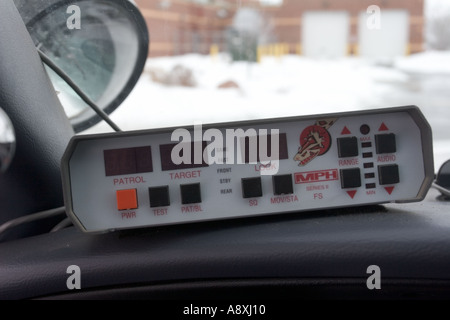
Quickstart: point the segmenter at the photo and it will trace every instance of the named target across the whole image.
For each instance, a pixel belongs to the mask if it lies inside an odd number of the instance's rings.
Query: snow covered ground
[[[123,130],[130,130],[191,125],[195,122],[212,123],[289,116],[305,115],[407,105],[415,105],[419,106],[433,127],[435,144],[435,162],[437,167],[450,157],[450,65],[450,53],[442,54],[431,52],[399,59],[393,64],[377,64],[356,58],[349,58],[341,60],[313,60],[293,55],[280,58],[265,57],[261,64],[231,63],[225,55],[214,58],[194,54],[176,57],[153,58],[148,60],[146,70],[132,93],[123,104],[113,113],[112,118]],[[165,86],[152,81],[148,71],[153,68],[170,70],[177,65],[181,65],[192,70],[198,84],[195,88]],[[236,82],[241,89],[218,89],[219,85],[230,80]],[[87,133],[112,131],[103,123],[87,131]]]

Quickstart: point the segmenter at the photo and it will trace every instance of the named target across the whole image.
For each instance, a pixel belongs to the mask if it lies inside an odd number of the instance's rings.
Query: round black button
[[[371,130],[369,126],[365,124],[361,126],[360,129],[361,134],[366,135],[368,135],[369,134]]]

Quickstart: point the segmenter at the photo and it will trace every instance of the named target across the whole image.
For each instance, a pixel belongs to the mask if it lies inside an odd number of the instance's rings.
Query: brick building
[[[316,41],[321,36],[313,32],[328,28],[331,33],[340,28],[343,34],[329,35],[333,39],[341,38],[340,43],[346,42],[346,53],[359,54],[375,49],[380,46],[375,43],[383,37],[391,37],[382,41],[384,47],[399,46],[399,42],[405,42],[405,53],[422,51],[424,22],[424,0],[280,0],[276,5],[269,1],[247,0],[135,0],[147,21],[150,31],[151,41],[150,56],[175,55],[193,52],[208,53],[212,44],[218,44],[221,50],[226,50],[225,30],[231,26],[236,13],[240,8],[247,7],[257,10],[271,28],[272,37],[271,41],[287,44],[291,53],[298,52],[300,47],[303,54],[314,52],[313,47],[332,45],[325,41],[321,44]],[[375,33],[365,32],[364,25],[368,7],[373,5],[380,6],[382,15],[382,22],[386,25],[383,36],[375,36]],[[318,21],[321,16],[325,23]],[[307,38],[313,40],[308,42]]]

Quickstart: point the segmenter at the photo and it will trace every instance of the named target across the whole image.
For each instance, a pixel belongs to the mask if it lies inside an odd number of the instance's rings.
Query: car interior
[[[314,111],[314,106],[298,116],[241,119],[200,127],[200,140],[192,138],[193,153],[200,150],[200,163],[184,151],[179,153],[187,162],[173,160],[175,141],[189,141],[180,147],[191,146],[190,134],[198,134],[198,125],[185,120],[199,112],[187,100],[180,120],[186,124],[131,130],[121,129],[112,114],[121,110],[148,67],[147,59],[152,53],[153,29],[157,43],[159,29],[147,27],[153,9],[144,9],[145,1],[106,0],[1,0],[0,5],[0,136],[1,175],[0,184],[0,300],[221,300],[262,301],[272,299],[389,300],[429,300],[450,298],[450,162],[436,162],[435,135],[449,133],[427,120],[429,113],[420,104],[382,105],[381,109],[329,112]],[[246,141],[247,149],[221,144],[203,160],[212,138],[238,128],[259,130],[257,159],[250,160],[252,138],[232,137],[233,142]],[[263,140],[266,151],[277,144],[278,166],[261,165]],[[157,1],[169,20],[179,16],[171,11],[185,2]],[[155,107],[160,102],[149,91],[146,101],[149,111],[171,117]],[[231,149],[244,156],[243,164],[230,164],[222,152],[229,157]],[[99,123],[118,132],[91,132]],[[72,283],[73,265],[77,267],[80,281]],[[253,42],[244,37],[240,38],[251,48]],[[173,136],[177,129],[184,129],[174,141]],[[216,5],[207,2],[200,4],[210,9]],[[205,88],[204,99],[213,107]],[[77,14],[81,14],[81,25],[77,26]],[[151,90],[167,91],[158,85]]]

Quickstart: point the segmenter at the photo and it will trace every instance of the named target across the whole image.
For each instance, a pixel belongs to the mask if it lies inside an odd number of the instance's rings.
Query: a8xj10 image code
[[[183,308],[183,315],[189,315],[208,316],[212,318],[219,316],[245,316],[249,317],[259,315],[266,315],[266,309],[265,305],[242,305],[238,304],[234,305],[229,305],[225,307],[211,306],[196,306],[192,304]]]

